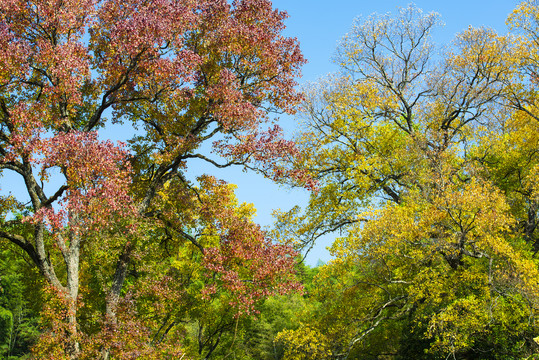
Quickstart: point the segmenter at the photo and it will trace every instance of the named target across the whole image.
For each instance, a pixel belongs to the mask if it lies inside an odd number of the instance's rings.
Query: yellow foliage
[[[284,330],[277,335],[274,342],[276,343],[280,343],[285,347],[284,357],[285,359],[294,360],[303,360],[320,359],[320,360],[329,358],[331,354],[330,347],[328,340],[324,335],[316,330],[303,326],[296,330]]]
[[[509,20],[513,27],[523,30],[521,36],[501,36],[491,30],[470,28],[459,34],[438,68],[429,66],[432,50],[427,36],[437,23],[437,14],[422,14],[412,7],[401,10],[397,16],[374,16],[357,23],[343,40],[337,59],[346,76],[329,78],[307,89],[304,107],[304,131],[297,140],[303,157],[297,165],[308,168],[319,183],[320,190],[312,196],[306,209],[278,213],[278,234],[285,238],[295,235],[294,244],[299,247],[308,247],[328,234],[334,234],[331,249],[334,259],[320,270],[312,295],[323,304],[302,333],[286,333],[281,336],[292,344],[293,335],[298,337],[297,349],[314,329],[324,334],[338,351],[357,351],[370,346],[404,347],[408,337],[423,342],[424,350],[444,357],[450,354],[485,351],[498,347],[508,347],[527,356],[534,351],[530,341],[539,331],[533,319],[539,315],[539,265],[536,255],[539,245],[539,153],[539,95],[537,85],[539,81],[539,6],[536,1],[527,1],[517,8]],[[524,337],[528,347],[519,344]]]

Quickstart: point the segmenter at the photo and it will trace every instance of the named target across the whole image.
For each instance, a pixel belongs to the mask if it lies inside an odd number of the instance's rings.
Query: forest
[[[431,34],[443,24],[440,15],[411,5],[380,15],[358,18],[340,41],[334,59],[340,71],[303,86],[298,83],[305,61],[298,39],[284,35],[287,12],[275,9],[270,0],[0,0],[0,215],[0,360],[241,359],[246,360],[539,359],[539,200],[539,0],[524,0],[507,16],[508,34],[500,34],[486,27],[464,29],[448,44],[436,45]],[[215,177],[215,169],[231,167],[260,175],[286,189],[306,189],[309,203],[274,212],[275,225],[263,228],[256,223],[254,205],[237,200],[237,186]],[[329,237],[332,260],[313,266],[305,265],[305,253]],[[101,135],[113,127],[133,135],[127,142],[113,141]],[[298,131],[291,135],[277,124],[279,114],[292,118]],[[193,178],[192,159],[205,164]]]

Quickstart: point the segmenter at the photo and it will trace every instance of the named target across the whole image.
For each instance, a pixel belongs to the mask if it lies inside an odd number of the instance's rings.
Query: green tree
[[[12,260],[17,250],[10,246],[0,250],[0,358],[11,360],[26,358],[32,345],[36,342],[40,334],[38,322],[39,304],[39,292],[40,284],[36,273],[22,260]]]

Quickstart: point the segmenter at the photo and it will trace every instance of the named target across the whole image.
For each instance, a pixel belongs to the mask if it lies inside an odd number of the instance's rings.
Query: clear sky
[[[273,0],[274,7],[287,12],[290,16],[286,22],[287,28],[285,32],[287,36],[295,37],[300,41],[301,49],[309,62],[304,68],[302,81],[315,81],[320,76],[337,70],[331,60],[338,42],[349,30],[355,18],[360,17],[366,17],[373,13],[383,14],[396,11],[398,7],[407,7],[411,2],[405,0],[334,0],[330,1],[308,0]],[[478,27],[483,26],[492,28],[503,34],[506,30],[505,21],[507,16],[516,6],[521,1],[511,0],[455,0],[449,1],[426,0],[412,2],[425,12],[435,11],[439,13],[445,25],[434,33],[437,44],[445,44],[451,41],[455,35],[470,26]]]
[[[288,12],[286,35],[297,38],[304,55],[308,61],[304,68],[300,83],[311,82],[330,73],[339,71],[332,60],[338,41],[348,32],[355,18],[359,16],[366,17],[375,12],[381,14],[397,11],[397,7],[406,7],[411,1],[397,0],[378,0],[372,1],[350,0],[273,0],[274,7]],[[424,0],[413,2],[425,12],[437,11],[445,25],[434,32],[434,41],[439,45],[447,45],[460,32],[470,26],[478,27],[483,26],[492,28],[501,33],[506,33],[505,19],[520,1],[512,0],[496,0],[492,1],[478,0],[429,1]],[[289,209],[297,204],[304,205],[308,199],[308,192],[300,190],[292,190],[279,187],[259,175],[238,172],[237,170],[226,170],[214,174],[238,185],[237,195],[240,200],[254,203],[258,214],[256,221],[266,227],[273,223],[271,213],[274,208]],[[306,259],[307,264],[314,265],[320,260],[325,261],[330,259],[329,252],[325,249],[333,240],[329,238],[319,242]],[[293,117],[282,118],[282,126],[292,134],[297,122]]]

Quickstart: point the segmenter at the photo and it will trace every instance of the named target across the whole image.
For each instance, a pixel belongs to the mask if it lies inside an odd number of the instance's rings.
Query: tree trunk
[[[79,281],[80,246],[80,237],[75,234],[71,234],[70,239],[71,241],[67,255],[64,258],[66,264],[67,274],[67,293],[66,295],[68,315],[68,343],[66,351],[70,358],[71,359],[76,359],[80,352],[80,347],[78,337],[78,330],[77,311],[78,303]]]

